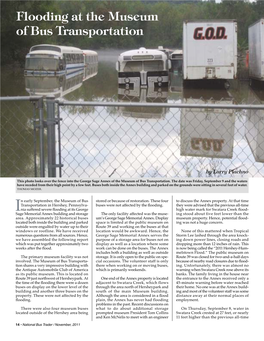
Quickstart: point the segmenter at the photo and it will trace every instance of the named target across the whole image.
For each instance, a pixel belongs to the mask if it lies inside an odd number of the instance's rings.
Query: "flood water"
[[[206,109],[135,107],[100,107],[64,106],[59,109],[62,118],[61,129],[62,177],[120,178],[153,177],[245,176],[264,176],[264,117],[262,111],[221,109],[213,110]],[[168,87],[160,89],[124,89],[118,87],[117,75],[115,64],[121,51],[99,51],[99,61],[98,68],[92,67],[72,77],[40,77],[24,76],[24,67],[2,68],[2,96],[54,95],[55,97],[73,101],[163,102],[167,103],[252,104],[264,104],[264,90],[250,87],[247,81],[236,81],[231,83],[229,89],[183,89],[181,76],[177,70],[170,73],[170,83]],[[33,109],[31,103],[14,102],[2,104],[2,176],[35,176],[34,163],[38,166],[38,134],[34,135],[32,127]]]

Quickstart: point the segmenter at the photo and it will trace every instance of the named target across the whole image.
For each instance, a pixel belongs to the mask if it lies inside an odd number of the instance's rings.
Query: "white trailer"
[[[264,81],[264,19],[260,19],[260,20],[250,26],[249,27],[248,33],[249,51],[249,77],[252,79],[256,79],[262,81]]]
[[[246,139],[250,147],[256,162],[264,163],[264,110],[247,110],[246,130],[246,134],[245,132]],[[250,90],[248,101],[249,103],[260,104],[264,105],[264,92],[262,88],[258,87]]]
[[[255,111],[251,110],[247,113],[246,130],[246,138],[250,147],[256,162],[260,162],[264,163],[264,114],[262,110]]]
[[[236,20],[214,20],[210,21],[185,21],[183,25],[183,77],[185,81],[188,80],[219,79],[226,80],[235,79],[237,76],[237,24]]]

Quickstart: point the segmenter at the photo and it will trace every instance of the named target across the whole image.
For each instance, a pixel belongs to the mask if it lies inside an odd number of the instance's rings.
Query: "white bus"
[[[88,66],[93,64],[97,64],[98,62],[98,56],[97,52],[90,50],[83,50],[84,62],[85,66]]]
[[[89,65],[84,68],[84,72],[83,81],[85,81],[97,75],[98,71],[98,64],[96,63],[94,64]]]
[[[135,83],[139,83],[141,87],[145,87],[151,86],[155,88],[157,87],[168,86],[169,77],[168,72],[170,68],[170,62],[167,56],[164,52],[157,49],[151,49],[141,48],[137,50],[132,50],[121,53],[116,64],[116,69],[118,72],[118,83],[124,85],[128,89],[134,86]]]
[[[73,47],[61,46],[43,44],[31,47],[30,52],[26,55],[25,72],[26,75],[34,74],[57,75],[65,73],[72,73],[84,68],[84,59],[83,52],[81,49]]]
[[[171,64],[172,71],[177,73],[178,74],[182,73],[183,61],[183,51],[179,49],[174,51],[173,51],[170,56]]]

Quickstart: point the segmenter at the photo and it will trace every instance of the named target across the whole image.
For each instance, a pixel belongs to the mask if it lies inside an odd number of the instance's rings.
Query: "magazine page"
[[[1,198],[1,225],[3,229],[1,285],[2,300],[1,319],[1,336],[26,340],[54,338],[69,340],[75,337],[101,340],[181,338],[202,340],[247,339],[261,335],[262,283],[262,227],[264,159],[263,51],[264,3],[260,1],[187,1],[1,1]]]

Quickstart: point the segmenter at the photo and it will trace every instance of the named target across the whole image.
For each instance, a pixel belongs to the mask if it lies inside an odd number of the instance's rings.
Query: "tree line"
[[[238,23],[238,48],[247,49],[248,39],[248,26],[264,16],[264,2],[250,3],[235,1],[219,3],[203,2],[195,4],[166,2],[128,1],[121,1],[117,2],[109,1],[14,1],[1,1],[1,65],[15,62],[24,63],[25,56],[32,45],[45,43],[62,45],[75,46],[84,49],[118,48],[122,49],[143,47],[154,48],[160,45],[172,48],[180,48],[182,44],[182,29],[184,20],[215,19],[236,19]],[[30,14],[39,14],[43,15],[50,11],[56,14],[63,14],[68,13],[70,17],[74,14],[93,12],[97,14],[104,14],[107,18],[109,11],[135,15],[145,15],[158,14],[159,22],[110,22],[106,21],[100,22],[89,22],[85,20],[78,22],[70,22],[64,27],[76,29],[102,29],[111,27],[116,28],[125,27],[144,30],[144,36],[97,36],[90,39],[84,36],[59,36],[55,34],[50,36],[20,36],[16,34],[17,29],[22,28],[27,25],[37,26],[41,29],[50,29],[54,30],[56,25],[62,25],[57,22],[30,22],[16,21],[18,11],[26,11]]]

